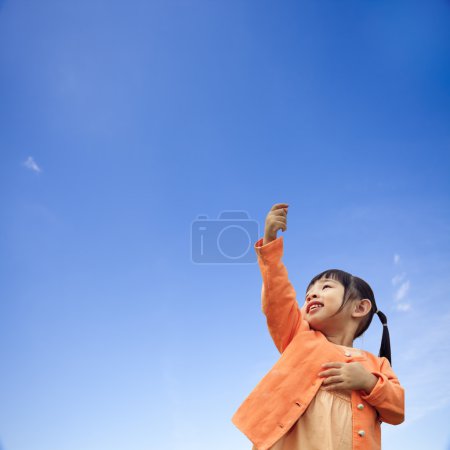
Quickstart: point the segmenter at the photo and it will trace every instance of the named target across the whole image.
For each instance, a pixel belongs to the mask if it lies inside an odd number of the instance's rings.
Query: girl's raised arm
[[[274,204],[267,216],[265,224],[264,238],[259,240],[255,246],[258,257],[258,262],[263,279],[262,292],[262,310],[266,317],[269,331],[278,350],[282,353],[291,341],[298,329],[302,324],[302,315],[296,299],[296,293],[288,278],[287,270],[281,260],[283,253],[283,237],[277,238],[276,234],[279,229],[287,230],[287,204],[283,203]]]

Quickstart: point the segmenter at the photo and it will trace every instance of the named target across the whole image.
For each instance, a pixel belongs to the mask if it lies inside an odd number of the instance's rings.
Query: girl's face
[[[317,330],[326,330],[328,324],[337,325],[345,312],[346,308],[338,315],[332,317],[338,310],[342,303],[345,289],[341,283],[335,280],[327,278],[324,278],[317,281],[310,288],[306,294],[305,302],[301,309],[303,317],[309,323],[311,327]]]

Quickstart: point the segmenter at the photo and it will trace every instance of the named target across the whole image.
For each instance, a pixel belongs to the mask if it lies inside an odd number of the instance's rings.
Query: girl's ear
[[[370,311],[372,307],[372,302],[368,299],[362,299],[357,301],[354,312],[356,312],[358,316],[362,317],[368,314]]]

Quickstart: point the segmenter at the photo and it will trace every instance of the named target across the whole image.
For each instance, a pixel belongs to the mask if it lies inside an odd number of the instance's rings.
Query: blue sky
[[[163,450],[247,450],[252,444],[231,422],[232,414],[278,359],[260,307],[261,277],[256,263],[240,264],[239,251],[242,235],[223,234],[230,251],[224,261],[194,262],[192,249],[200,244],[193,224],[199,215],[208,215],[203,253],[213,255],[217,235],[229,222],[217,220],[224,211],[244,211],[249,219],[236,223],[262,237],[265,216],[274,202],[290,203],[284,260],[300,300],[311,277],[328,267],[342,268],[369,281],[380,309],[387,315],[391,337],[393,367],[406,391],[406,421],[398,426],[382,425],[383,450],[449,449],[450,383],[448,379],[450,342],[450,200],[450,2],[443,0],[238,2],[188,1],[5,1],[0,1],[0,140],[1,250],[0,355],[2,363],[0,390],[0,449],[5,450]],[[376,319],[356,346],[378,354],[383,327]]]

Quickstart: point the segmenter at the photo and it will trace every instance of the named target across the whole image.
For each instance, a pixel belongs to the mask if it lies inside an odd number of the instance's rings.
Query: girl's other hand
[[[278,203],[273,205],[266,217],[263,244],[264,245],[276,239],[278,230],[282,229],[283,232],[287,230],[287,218],[288,204],[284,203]]]
[[[369,394],[377,382],[378,378],[370,372],[359,362],[351,362],[347,363],[339,362],[330,362],[322,365],[325,370],[319,373],[319,377],[326,377],[322,385],[326,390],[335,389],[364,390]]]

